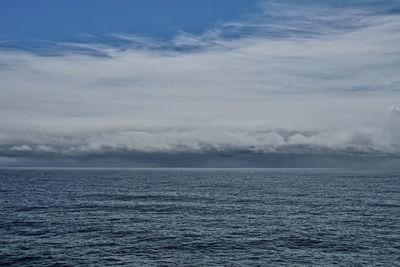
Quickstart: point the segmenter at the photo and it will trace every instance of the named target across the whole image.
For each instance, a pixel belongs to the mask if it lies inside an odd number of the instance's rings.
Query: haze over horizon
[[[7,0],[0,2],[0,166],[117,166],[152,167],[400,167],[400,1],[355,0],[351,1],[265,1],[257,0],[185,1],[181,0],[119,1],[70,1],[66,2]]]

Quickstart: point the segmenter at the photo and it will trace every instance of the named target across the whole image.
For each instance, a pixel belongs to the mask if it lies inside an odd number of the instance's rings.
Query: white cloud
[[[400,117],[400,106],[394,105],[393,105],[389,107],[389,112],[391,116],[393,116]]]
[[[11,150],[18,151],[32,151],[32,148],[29,146],[25,145],[21,145],[19,146],[15,146],[11,147]]]
[[[332,30],[326,25],[316,28],[318,24],[306,26],[323,33],[312,37],[299,35],[270,38],[267,34],[253,35],[237,39],[225,39],[223,31],[225,26],[198,36],[182,33],[173,40],[171,46],[199,46],[200,50],[180,52],[158,48],[166,45],[146,39],[121,34],[116,37],[138,43],[142,46],[123,50],[99,44],[65,44],[99,51],[108,58],[69,52],[61,56],[46,57],[21,51],[0,51],[0,62],[5,68],[0,68],[0,146],[20,154],[30,149],[43,153],[84,153],[108,150],[157,151],[200,151],[204,149],[240,149],[265,152],[289,152],[299,149],[325,149],[331,151],[356,151],[368,153],[400,153],[398,126],[387,114],[387,107],[399,100],[400,44],[400,18],[396,16],[371,16],[364,18],[360,14],[355,27]],[[392,116],[400,113],[397,106],[392,106],[389,111]],[[275,29],[288,29],[289,25],[274,25]],[[257,24],[261,30],[271,25]],[[340,15],[350,18],[353,13]],[[340,17],[329,17],[330,22]],[[243,26],[238,23],[232,26],[239,28]]]

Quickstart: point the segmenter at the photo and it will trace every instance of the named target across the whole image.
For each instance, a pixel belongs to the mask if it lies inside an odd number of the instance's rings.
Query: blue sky
[[[106,42],[116,45],[121,44],[114,39],[112,43],[109,35],[117,33],[136,35],[161,40],[169,40],[181,32],[200,34],[209,29],[228,22],[247,22],[258,23],[263,22],[277,23],[299,19],[289,13],[298,10],[313,7],[337,9],[358,9],[372,14],[387,13],[398,13],[400,9],[399,1],[378,1],[374,0],[364,1],[294,1],[228,0],[213,1],[209,0],[200,1],[192,0],[174,0],[164,1],[160,0],[134,1],[123,0],[119,1],[102,0],[96,1],[81,0],[61,1],[41,0],[37,1],[21,0],[5,0],[0,2],[0,40],[3,41],[2,46],[15,46],[29,49],[35,42]],[[351,25],[339,20],[325,21],[335,27]],[[252,32],[250,28],[243,28],[241,33]],[[301,28],[298,33],[302,33]]]
[[[188,154],[192,160],[187,166],[205,166],[217,162],[224,166],[232,166],[239,162],[243,166],[273,166],[272,162],[279,162],[280,166],[318,166],[339,166],[349,158],[356,158],[355,162],[378,162],[383,166],[392,166],[400,163],[400,1],[290,1],[247,1],[231,0],[209,1],[0,1],[0,166],[47,164],[67,162],[79,165],[92,161],[131,164],[135,166],[176,166]],[[323,164],[317,160],[321,154],[325,160]]]
[[[129,33],[159,39],[167,39],[172,37],[180,31],[199,33],[219,23],[229,21],[246,19],[246,17],[257,11],[257,1],[223,0],[219,1],[207,0],[202,1],[188,0],[176,0],[162,1],[158,0],[136,1],[123,0],[119,1],[102,0],[94,1],[81,0],[63,1],[44,0],[38,1],[5,0],[0,2],[0,35],[2,40],[9,40],[26,41],[31,39],[53,41],[81,41],[85,33],[99,37],[112,33]]]

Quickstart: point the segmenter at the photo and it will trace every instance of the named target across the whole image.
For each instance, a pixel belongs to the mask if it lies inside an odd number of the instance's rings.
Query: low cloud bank
[[[0,147],[0,156],[24,157],[37,155],[50,156],[72,156],[77,157],[90,155],[109,154],[122,154],[139,152],[152,153],[206,153],[212,151],[220,152],[233,151],[244,151],[257,153],[308,154],[319,154],[323,153],[334,154],[373,155],[392,156],[400,154],[400,140],[398,132],[379,129],[360,128],[358,129],[329,132],[306,131],[306,132],[282,130],[257,131],[207,130],[181,130],[155,131],[125,131],[87,134],[76,136],[52,136],[44,133],[39,135],[13,136],[13,140],[3,141]]]

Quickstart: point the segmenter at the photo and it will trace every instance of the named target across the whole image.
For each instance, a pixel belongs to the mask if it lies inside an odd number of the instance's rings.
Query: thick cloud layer
[[[361,129],[320,132],[300,132],[283,130],[271,131],[260,131],[256,132],[232,130],[168,130],[148,132],[140,131],[102,132],[98,133],[74,135],[68,136],[37,134],[9,137],[6,143],[1,146],[1,153],[5,156],[22,156],[26,154],[61,154],[65,156],[78,156],[82,154],[99,154],[113,152],[169,152],[173,153],[186,152],[231,151],[238,150],[259,153],[270,153],[274,152],[287,153],[314,153],[370,154],[394,155],[400,152],[400,144],[397,133],[374,129]]]
[[[252,22],[235,22],[218,26],[198,36],[183,33],[169,42],[159,42],[125,34],[115,34],[108,37],[123,39],[124,47],[108,46],[100,43],[56,44],[57,52],[52,56],[18,50],[0,50],[0,156],[4,166],[17,159],[63,157],[75,159],[92,155],[126,156],[130,153],[203,153],[233,151],[256,153],[358,155],[397,157],[400,152],[400,46],[400,17],[395,14],[375,14],[367,9],[352,8],[300,7],[292,9],[276,5],[263,7],[259,16]],[[280,14],[288,19],[277,21],[270,18]]]

